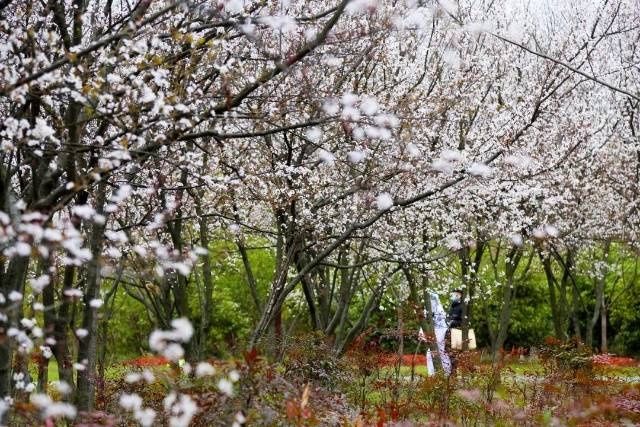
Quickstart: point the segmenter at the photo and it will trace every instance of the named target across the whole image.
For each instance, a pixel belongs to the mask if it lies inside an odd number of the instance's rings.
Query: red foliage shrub
[[[639,364],[634,358],[626,357],[616,356],[612,354],[600,354],[592,356],[593,363],[598,365],[617,366],[635,366]]]
[[[169,364],[169,360],[161,356],[142,356],[122,362],[123,365],[128,366],[142,367],[161,366]]]
[[[423,354],[406,354],[402,356],[401,364],[404,366],[415,366],[426,365],[426,356]],[[399,359],[399,355],[394,353],[388,354],[381,353],[378,358],[379,366],[392,366],[398,364]]]

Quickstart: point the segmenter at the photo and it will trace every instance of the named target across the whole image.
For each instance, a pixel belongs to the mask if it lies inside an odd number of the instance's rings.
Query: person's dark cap
[[[455,289],[451,292],[459,293],[463,295],[464,293],[462,289]]]

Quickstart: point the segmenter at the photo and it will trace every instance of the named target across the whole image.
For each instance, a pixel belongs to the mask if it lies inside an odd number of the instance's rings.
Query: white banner
[[[430,349],[427,349],[426,358],[427,372],[428,376],[430,376],[434,375],[435,371],[434,367],[433,362],[432,354]]]
[[[451,362],[445,347],[445,337],[448,327],[446,321],[446,314],[436,293],[429,292],[431,309],[433,317],[434,330],[440,357],[444,370],[447,375],[451,375]]]

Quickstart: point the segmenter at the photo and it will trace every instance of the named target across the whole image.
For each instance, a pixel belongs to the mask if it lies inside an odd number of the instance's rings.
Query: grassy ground
[[[293,366],[273,363],[265,360],[252,362],[232,360],[216,364],[216,377],[196,379],[174,367],[158,366],[145,368],[153,372],[158,380],[152,384],[128,384],[124,379],[129,372],[140,372],[143,368],[116,364],[105,369],[105,385],[98,404],[100,410],[110,414],[122,414],[117,400],[123,392],[140,394],[146,405],[163,413],[163,398],[172,390],[179,390],[192,396],[201,408],[192,426],[230,425],[215,420],[232,420],[239,407],[244,409],[250,425],[392,425],[396,422],[414,425],[442,425],[447,422],[460,426],[563,425],[640,425],[640,366],[584,366],[560,369],[554,361],[515,360],[495,366],[472,359],[463,362],[455,377],[448,378],[440,374],[429,377],[425,366],[375,366],[369,363],[360,363],[357,358],[332,371],[327,371],[326,380],[310,379],[303,372],[317,366],[307,362]],[[234,385],[234,396],[224,396],[217,388],[217,380],[236,368],[241,374],[241,380]],[[49,373],[50,381],[57,381],[57,367],[52,360]]]
[[[640,382],[640,366],[599,366],[595,369],[599,374],[614,378],[624,379],[628,379],[632,382]],[[511,375],[544,375],[544,368],[538,361],[532,360],[526,360],[524,361],[517,361],[508,363],[504,368],[504,375],[508,376]],[[413,370],[414,375],[424,377],[428,377],[426,366],[418,365],[414,367],[408,366],[401,366],[399,376],[406,378],[410,378]],[[388,366],[380,369],[380,376],[391,376],[396,375],[396,366]]]
[[[411,421],[418,424],[447,419],[458,425],[512,425],[522,423],[528,425],[640,425],[640,366],[614,366],[586,365],[571,369],[561,369],[552,361],[516,360],[496,366],[478,362],[462,367],[455,377],[445,378],[441,374],[429,377],[424,366],[409,367],[384,366],[374,373],[350,392],[351,400],[362,412],[383,411],[386,418]]]

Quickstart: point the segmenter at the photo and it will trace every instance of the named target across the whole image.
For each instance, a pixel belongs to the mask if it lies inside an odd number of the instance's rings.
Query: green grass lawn
[[[537,361],[531,360],[529,361],[520,361],[507,364],[503,369],[502,374],[503,377],[511,375],[521,376],[522,375],[544,375],[544,367]],[[604,376],[615,378],[616,377],[633,379],[637,377],[640,383],[640,366],[609,366],[595,365],[595,372]],[[396,367],[394,366],[380,368],[379,376],[385,378],[393,378],[396,374]],[[427,371],[426,366],[420,365],[416,365],[413,369],[415,376],[427,377]],[[407,378],[411,378],[412,367],[408,366],[400,366],[400,377]]]
[[[53,357],[49,360],[48,369],[48,381],[51,382],[58,381],[59,379],[58,366],[56,361]],[[33,382],[37,381],[38,375],[38,369],[36,365],[30,362],[29,367],[29,374],[31,375]]]

